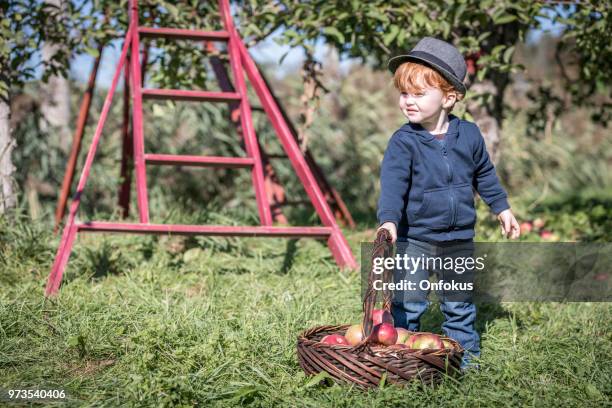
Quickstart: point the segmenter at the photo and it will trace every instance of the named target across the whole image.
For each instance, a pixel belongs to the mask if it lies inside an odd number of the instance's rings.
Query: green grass
[[[44,286],[57,243],[48,226],[23,220],[14,225],[0,224],[0,388],[65,389],[70,406],[301,406],[312,407],[431,406],[452,407],[493,406],[604,406],[610,404],[612,370],[611,305],[604,303],[511,303],[480,305],[478,323],[482,338],[482,369],[458,380],[446,379],[440,386],[429,388],[416,383],[405,389],[390,386],[366,392],[348,386],[313,384],[302,373],[296,359],[296,336],[304,329],[318,325],[360,321],[359,274],[343,274],[336,267],[324,242],[310,240],[193,238],[189,239],[134,236],[81,235],[72,256],[59,296],[48,301],[43,298]],[[442,316],[437,307],[432,307],[423,320],[423,330],[439,332]],[[372,230],[347,234],[356,255],[360,241],[372,239]]]

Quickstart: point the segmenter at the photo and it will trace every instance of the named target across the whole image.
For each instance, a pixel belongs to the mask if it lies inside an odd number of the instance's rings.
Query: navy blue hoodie
[[[377,217],[379,224],[391,221],[398,227],[398,241],[404,241],[409,238],[432,242],[473,239],[476,214],[473,187],[496,215],[509,207],[506,192],[500,184],[493,165],[489,158],[484,139],[476,125],[450,114],[445,144],[438,143],[433,135],[418,124],[406,123],[392,135],[383,158],[380,175],[381,194],[378,203]]]

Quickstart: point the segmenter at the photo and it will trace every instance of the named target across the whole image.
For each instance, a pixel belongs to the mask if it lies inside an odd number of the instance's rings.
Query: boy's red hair
[[[458,92],[443,76],[433,69],[424,65],[412,62],[407,62],[400,65],[396,70],[394,76],[394,86],[401,92],[406,92],[413,93],[421,91],[428,86],[440,89],[445,96],[453,92],[457,95],[457,100],[463,99],[464,95]]]

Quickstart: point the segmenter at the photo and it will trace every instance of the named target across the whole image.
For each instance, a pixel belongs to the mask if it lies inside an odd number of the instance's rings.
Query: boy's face
[[[453,93],[446,95],[438,88],[432,87],[423,87],[421,90],[412,92],[400,92],[399,105],[401,111],[411,123],[436,123],[443,109],[452,107],[456,97]]]

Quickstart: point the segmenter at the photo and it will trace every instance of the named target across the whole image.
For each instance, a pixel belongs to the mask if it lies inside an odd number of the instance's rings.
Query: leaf
[[[477,41],[479,43],[483,41],[485,39],[491,35],[491,32],[489,31],[485,31],[487,32],[484,32],[478,36]]]
[[[375,9],[371,9],[365,14],[370,17],[378,20],[382,22],[383,23],[388,23],[389,21],[388,17],[379,11]]]
[[[449,24],[445,21],[441,21],[440,25],[441,25],[444,37],[448,37],[450,33],[450,28],[451,30],[450,24]]]
[[[279,60],[278,64],[281,65],[282,65],[282,64],[284,60],[288,55],[290,51],[288,51],[284,53]]]
[[[332,378],[330,374],[325,371],[322,371],[310,379],[303,387],[304,388],[309,388],[314,386],[318,384],[323,380],[327,378]]]
[[[418,26],[420,26],[424,25],[427,20],[426,16],[423,13],[419,12],[415,12],[413,16],[413,20],[415,21]]]
[[[511,59],[515,48],[514,46],[511,46],[507,48],[503,55],[503,61],[507,63],[509,63]]]
[[[494,23],[497,25],[501,25],[509,23],[516,20],[517,18],[517,16],[516,15],[506,14],[508,15],[504,15],[498,18],[494,18]]]
[[[89,47],[85,47],[84,49],[86,53],[90,55],[95,58],[96,58],[99,56],[99,52],[98,49],[93,48]]]
[[[399,32],[399,27],[396,25],[392,25],[388,33],[384,35],[383,40],[384,45],[387,46],[394,40]]]
[[[491,55],[494,56],[498,56],[501,51],[505,48],[506,48],[506,45],[502,44],[500,45],[496,45],[491,51]]]
[[[283,32],[283,35],[288,38],[292,38],[299,37],[299,35],[295,30],[291,29],[288,29]]]
[[[343,34],[337,29],[335,27],[329,26],[331,27],[325,27],[323,30],[324,33],[328,35],[336,38],[339,43],[343,43],[345,42],[345,38]]]
[[[484,78],[486,74],[486,67],[482,67],[484,68],[478,70],[477,75],[477,77],[478,81],[482,81]]]

